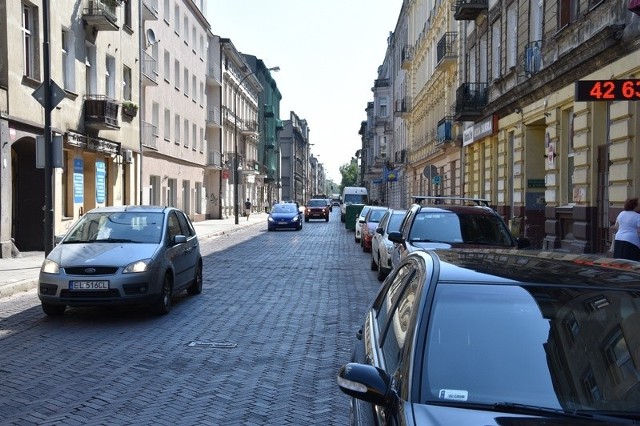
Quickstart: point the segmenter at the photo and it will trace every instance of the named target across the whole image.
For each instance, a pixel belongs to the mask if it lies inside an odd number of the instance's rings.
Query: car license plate
[[[94,290],[98,291],[103,290],[109,290],[109,281],[100,280],[102,281],[69,281],[69,290],[88,290],[92,291]]]

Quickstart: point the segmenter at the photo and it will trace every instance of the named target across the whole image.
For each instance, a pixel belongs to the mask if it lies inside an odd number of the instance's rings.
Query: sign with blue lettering
[[[83,160],[76,158],[73,163],[74,164],[73,181],[74,203],[83,203],[84,176],[83,169]]]
[[[96,189],[96,204],[103,204],[105,201],[105,196],[106,192],[105,185],[106,169],[104,161],[96,161],[96,183],[95,181]]]

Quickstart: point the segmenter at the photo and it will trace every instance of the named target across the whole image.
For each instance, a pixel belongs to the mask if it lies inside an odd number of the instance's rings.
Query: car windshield
[[[361,194],[345,194],[344,199],[344,204],[366,204],[368,200],[368,199],[367,195]]]
[[[313,199],[308,202],[308,206],[311,207],[326,207],[327,205],[327,204],[326,200],[322,199]]]
[[[291,203],[286,203],[288,204],[277,204],[272,208],[271,212],[274,213],[294,213],[298,212],[296,205]]]
[[[513,245],[507,229],[497,216],[485,214],[476,214],[456,213],[448,211],[438,211],[436,212],[421,212],[417,214],[410,231],[409,241],[416,242],[442,242],[454,244],[458,243],[483,245],[502,246],[509,247]]]
[[[367,219],[368,222],[380,222],[380,221],[386,212],[386,210],[384,209],[374,209],[370,211],[370,212]]]
[[[426,370],[421,387],[427,391],[424,400],[439,403],[521,404],[566,410],[638,411],[640,373],[634,362],[640,328],[640,302],[632,292],[580,288],[560,289],[545,286],[442,284],[437,287],[428,329],[424,357]]]
[[[61,243],[65,244],[80,243],[105,242],[160,243],[164,214],[157,212],[97,212],[85,214],[71,230]]]

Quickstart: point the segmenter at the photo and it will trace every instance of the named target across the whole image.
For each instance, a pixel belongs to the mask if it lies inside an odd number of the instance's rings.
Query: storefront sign
[[[74,161],[73,184],[74,196],[74,203],[83,203],[84,176],[83,171],[83,160],[76,158]]]
[[[473,127],[474,135],[474,140],[478,140],[485,137],[490,136],[493,132],[493,117],[489,117],[484,120],[478,123]]]
[[[101,204],[105,203],[105,198],[106,190],[105,183],[106,173],[106,169],[104,161],[96,161],[96,203]]]
[[[530,188],[545,188],[545,180],[543,179],[528,179],[527,182],[527,187]]]

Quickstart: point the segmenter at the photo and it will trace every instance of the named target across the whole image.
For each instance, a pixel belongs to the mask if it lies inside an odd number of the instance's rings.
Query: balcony
[[[454,20],[474,20],[483,12],[487,11],[488,7],[488,0],[456,0],[454,7]]]
[[[150,123],[146,122],[142,122],[142,143],[143,147],[151,148],[152,149],[157,150],[157,142],[158,136],[157,127]]]
[[[274,149],[276,140],[275,136],[267,136],[265,140],[265,148],[270,149]]]
[[[115,0],[87,0],[87,7],[83,9],[83,14],[82,18],[86,23],[88,27],[93,28],[94,31],[115,31],[119,30],[119,26],[117,24],[117,16],[116,7],[120,4]]]
[[[483,110],[487,103],[487,83],[463,83],[456,91],[455,119],[459,121],[473,121],[482,115]]]
[[[156,59],[146,52],[143,51],[142,73],[143,77],[143,84],[146,86],[158,86],[157,80],[158,74],[157,67],[157,63]]]
[[[239,130],[241,134],[248,135],[256,135],[258,132],[258,123],[254,120],[243,120],[241,124],[239,124]]]
[[[264,107],[264,116],[267,117],[274,117],[275,115],[275,113],[273,105],[269,104],[265,104]]]
[[[207,127],[214,128],[221,128],[222,126],[221,112],[219,108],[216,107],[208,108],[206,121]]]
[[[450,116],[447,116],[440,120],[438,123],[436,134],[436,145],[439,145],[449,141],[453,140],[452,134],[454,118]]]
[[[436,62],[436,69],[442,69],[456,63],[458,55],[457,54],[456,44],[457,32],[446,32],[442,37],[437,44],[436,55],[437,53]]]
[[[410,111],[410,103],[409,98],[403,98],[403,99],[395,101],[394,114],[395,117],[404,117],[408,115]]]
[[[158,0],[143,0],[142,5],[142,17],[143,21],[158,20]]]
[[[413,59],[413,47],[408,46],[404,46],[402,50],[401,63],[401,68],[405,70],[410,70]]]
[[[120,128],[118,118],[119,103],[115,100],[102,95],[86,95],[84,99],[84,121],[86,127],[96,130],[116,130]]]
[[[214,62],[208,68],[206,77],[207,81],[207,84],[214,86],[221,86],[222,79],[221,76],[221,70],[220,65]]]
[[[217,151],[209,151],[207,157],[207,161],[206,168],[209,169],[222,169],[222,156],[221,152]]]
[[[390,84],[390,79],[386,78],[382,79],[376,79],[374,82],[374,88],[388,87]]]
[[[260,163],[254,160],[248,160],[244,163],[244,167],[242,169],[243,173],[255,174],[259,174],[260,170]]]
[[[227,121],[228,122],[233,126],[235,125],[236,120],[236,116],[234,112],[229,108],[225,106],[222,106],[222,119]],[[238,127],[240,127],[240,124],[238,124]]]
[[[525,73],[529,76],[538,72],[539,72],[542,67],[542,42],[543,41],[539,40],[528,43],[525,47],[524,56],[524,67]]]

